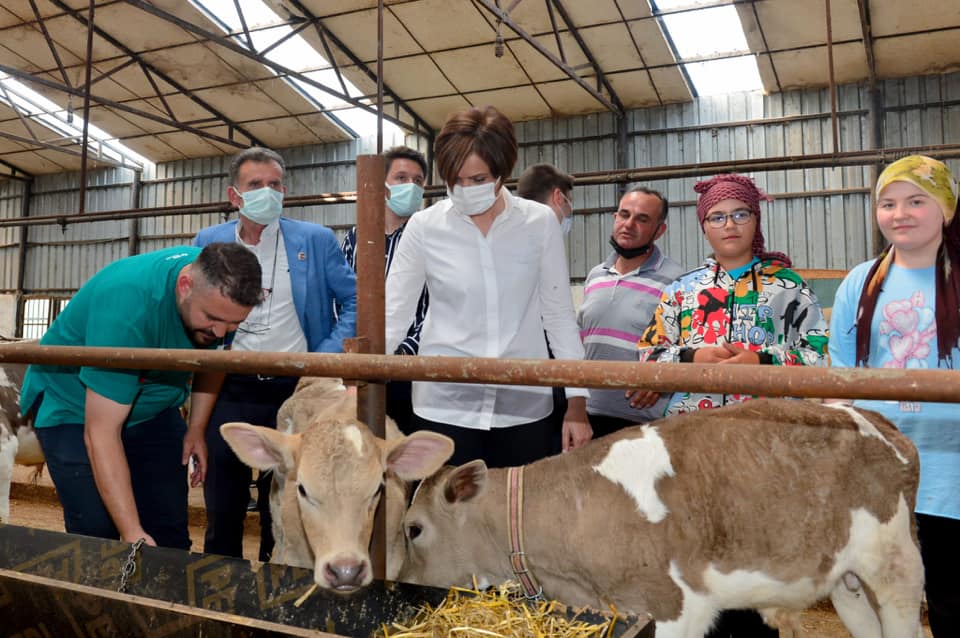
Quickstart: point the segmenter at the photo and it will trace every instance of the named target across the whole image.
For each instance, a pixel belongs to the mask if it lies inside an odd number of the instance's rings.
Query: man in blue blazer
[[[280,352],[341,352],[344,338],[356,336],[356,284],[354,272],[346,262],[333,232],[322,225],[282,218],[284,163],[282,157],[272,150],[256,147],[240,152],[231,163],[227,196],[239,210],[238,219],[201,230],[194,243],[200,247],[213,242],[239,242],[258,256],[263,274],[263,300],[239,327],[232,345],[233,350]],[[292,393],[299,378],[233,374],[213,380],[222,384],[215,404],[199,406],[200,414],[191,415],[191,422],[207,419],[203,411],[209,412],[206,440],[208,463],[204,492],[208,520],[203,551],[242,558],[243,523],[248,506],[251,470],[240,462],[220,435],[219,426],[230,421],[242,421],[275,428],[278,408]],[[258,505],[261,523],[260,561],[268,560],[273,547],[268,499],[270,475],[258,478]]]

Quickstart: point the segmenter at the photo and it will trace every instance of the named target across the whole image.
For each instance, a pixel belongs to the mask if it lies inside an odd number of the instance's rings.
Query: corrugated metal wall
[[[775,95],[743,94],[702,98],[692,103],[631,111],[627,120],[626,166],[617,166],[616,121],[612,114],[604,113],[572,118],[518,123],[516,128],[521,147],[516,175],[533,162],[550,162],[571,173],[623,168],[651,168],[736,159],[775,157],[833,152],[829,94],[826,89],[789,92]],[[763,227],[769,248],[789,253],[798,268],[847,269],[873,255],[868,167],[757,172],[755,178],[776,200],[764,207]],[[219,215],[205,214],[71,225],[63,232],[58,226],[30,227],[25,288],[29,291],[74,290],[100,267],[128,253],[128,239],[133,224],[139,224],[140,252],[189,241],[201,227],[221,221]],[[889,147],[960,142],[960,73],[890,81],[881,84],[885,113],[883,123],[884,144]],[[224,201],[229,158],[206,158],[158,165],[153,173],[143,175],[139,207]],[[288,165],[287,185],[289,194],[355,191],[353,159],[358,152],[373,152],[368,141],[282,150]],[[667,233],[660,243],[667,253],[689,268],[701,263],[707,249],[695,217],[694,179],[668,179],[645,184],[664,192],[672,202]],[[612,212],[577,216],[568,246],[572,279],[579,280],[607,254]],[[869,92],[862,86],[845,86],[838,89],[839,151],[852,151],[867,148]],[[77,210],[77,174],[38,177],[33,184],[30,215],[71,214]],[[91,172],[87,211],[134,207],[131,171],[119,169]],[[355,223],[354,205],[343,204],[288,210],[290,216],[335,226]],[[578,186],[573,197],[578,209],[613,209],[617,203],[617,186]],[[3,230],[3,290],[15,290],[18,229]],[[21,183],[0,181],[0,216],[19,216]]]
[[[2,227],[0,233],[0,289],[6,291],[16,290],[19,267],[19,245],[21,229],[12,227]],[[8,180],[0,181],[0,218],[6,219],[20,217],[23,212],[23,196],[25,188],[25,183],[17,180]]]

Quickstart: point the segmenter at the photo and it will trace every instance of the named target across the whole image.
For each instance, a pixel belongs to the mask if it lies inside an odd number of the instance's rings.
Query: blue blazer
[[[281,218],[280,226],[288,260],[295,307],[310,352],[343,352],[343,338],[355,337],[356,332],[356,281],[354,272],[347,263],[331,230],[319,224]],[[213,242],[235,242],[237,219],[200,230],[193,244],[201,247]]]

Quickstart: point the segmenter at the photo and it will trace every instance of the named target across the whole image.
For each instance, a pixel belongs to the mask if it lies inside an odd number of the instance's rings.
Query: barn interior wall
[[[811,89],[768,95],[756,93],[703,97],[689,103],[629,111],[626,116],[626,166],[617,163],[617,118],[611,113],[517,123],[516,132],[521,146],[515,176],[531,163],[550,162],[571,173],[618,169],[690,165],[721,160],[767,158],[833,152],[829,90]],[[868,166],[756,172],[754,178],[775,200],[764,208],[763,229],[769,248],[788,252],[799,268],[848,269],[874,254]],[[136,249],[143,252],[190,241],[199,228],[223,220],[222,214],[195,214],[82,224],[30,226],[24,290],[29,293],[70,293],[106,263],[129,254],[131,232],[137,235]],[[165,163],[143,173],[139,201],[134,200],[133,172],[126,169],[95,170],[88,174],[87,212],[224,201],[229,158],[202,158]],[[960,143],[960,73],[883,81],[879,87],[885,109],[882,125],[885,147]],[[374,152],[369,140],[282,149],[288,165],[287,192],[298,195],[355,191],[354,157],[360,152]],[[573,200],[577,209],[600,209],[596,213],[577,216],[568,244],[571,279],[579,282],[608,252],[607,244],[619,190],[615,184],[576,187]],[[666,252],[688,268],[699,264],[707,251],[695,217],[694,178],[648,181],[647,186],[661,190],[672,202],[666,234],[660,243]],[[869,149],[870,90],[858,84],[838,87],[839,152]],[[77,208],[78,173],[35,177],[32,187],[30,215],[74,214]],[[327,224],[342,232],[356,221],[353,204],[337,204],[286,210],[291,217]],[[0,292],[16,291],[19,228],[2,228]],[[21,215],[20,183],[11,180],[0,183],[0,218]],[[425,151],[426,141],[407,138]]]

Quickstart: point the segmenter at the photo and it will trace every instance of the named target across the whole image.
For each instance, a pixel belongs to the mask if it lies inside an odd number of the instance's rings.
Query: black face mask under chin
[[[639,247],[629,249],[621,247],[611,235],[609,242],[610,244],[619,256],[625,259],[632,259],[644,255],[649,252],[653,244],[649,243]]]

